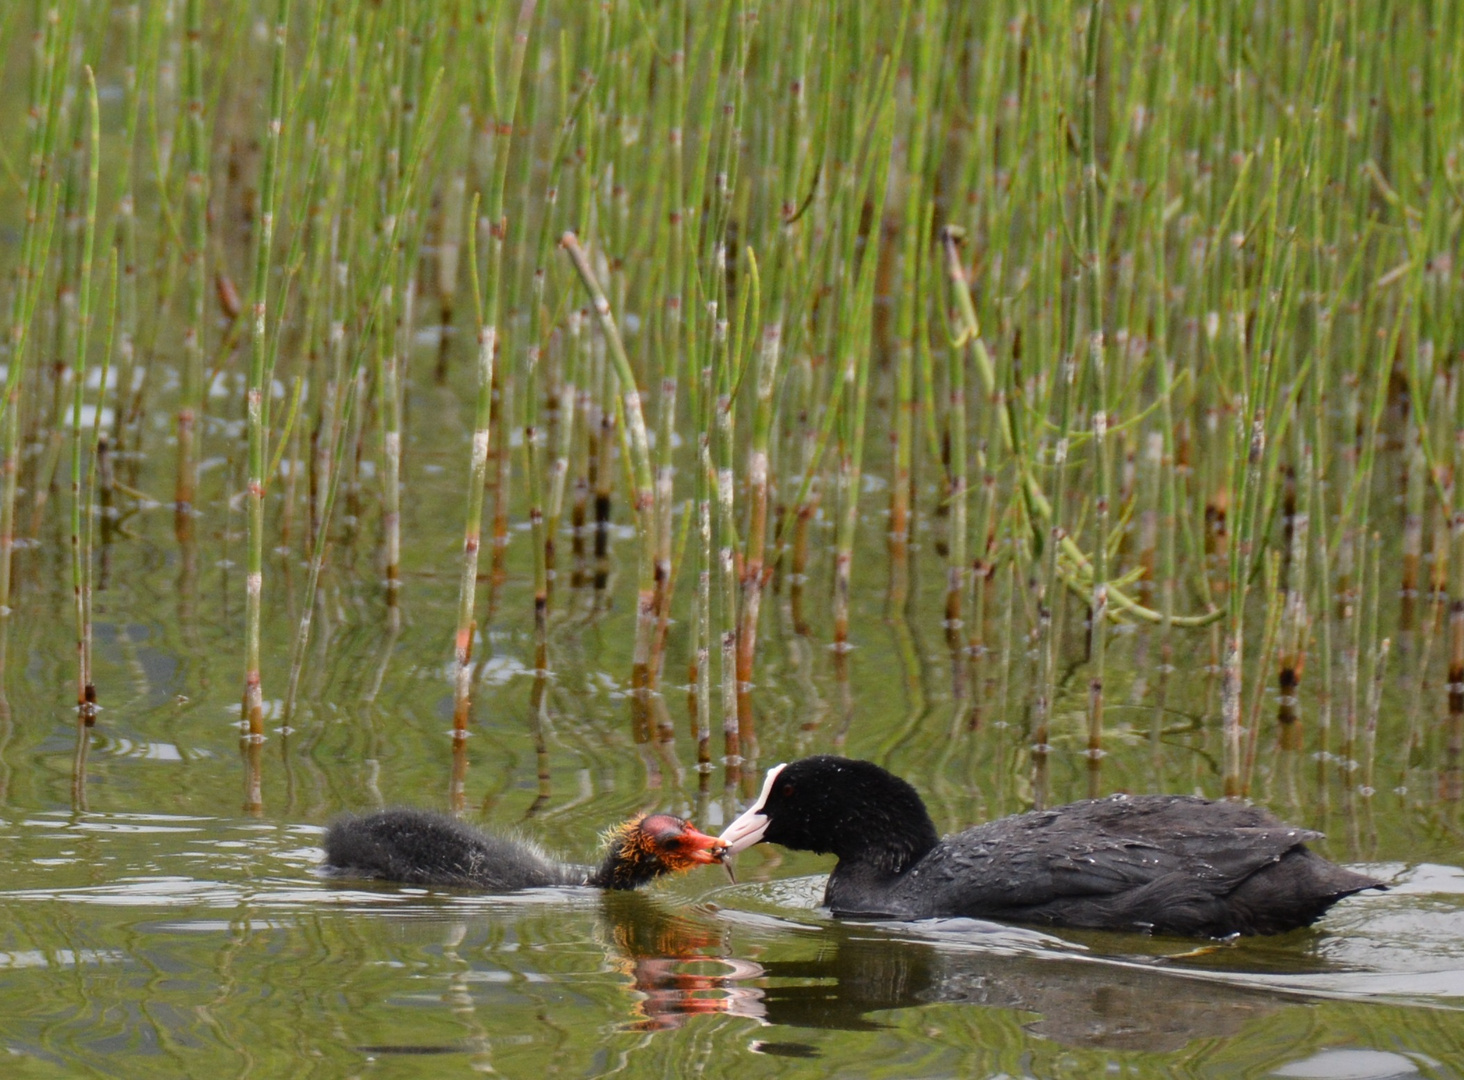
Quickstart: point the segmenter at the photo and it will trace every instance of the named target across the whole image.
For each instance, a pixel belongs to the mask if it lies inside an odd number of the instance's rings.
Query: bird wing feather
[[[958,910],[975,916],[1043,906],[1057,900],[1112,897],[1161,882],[1189,881],[1185,889],[1212,896],[1224,895],[1249,876],[1318,834],[1282,825],[1263,812],[1238,805],[1219,822],[1213,816],[1197,829],[1181,803],[1150,809],[1140,801],[1106,800],[1090,803],[1077,819],[1070,810],[1061,820],[1063,828],[1051,828],[1054,818],[1038,814],[980,825],[947,838],[904,877],[898,890],[902,908],[917,916],[928,910]]]

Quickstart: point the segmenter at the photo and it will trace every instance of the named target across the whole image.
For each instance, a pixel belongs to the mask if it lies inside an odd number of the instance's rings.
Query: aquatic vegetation
[[[611,530],[633,522],[636,615],[627,681],[629,733],[648,756],[675,757],[668,657],[687,663],[688,729],[704,787],[718,761],[730,792],[756,784],[770,594],[797,638],[828,645],[835,681],[847,688],[858,589],[880,588],[893,619],[945,634],[954,745],[991,721],[1021,727],[1020,768],[1043,803],[1053,748],[1078,739],[1092,793],[1102,792],[1117,678],[1159,755],[1177,657],[1208,653],[1220,794],[1247,795],[1265,756],[1311,753],[1344,789],[1365,796],[1418,768],[1445,800],[1464,798],[1464,560],[1459,311],[1461,14],[1448,5],[883,4],[519,1],[31,3],[0,16],[9,111],[0,131],[14,197],[5,209],[8,353],[0,421],[0,665],[12,637],[11,586],[39,570],[18,543],[70,513],[83,720],[110,691],[88,674],[90,569],[115,537],[114,514],[164,497],[139,488],[139,460],[171,460],[180,594],[196,599],[198,568],[222,557],[199,514],[238,499],[245,519],[240,689],[247,762],[257,769],[270,700],[293,725],[333,553],[360,552],[391,633],[401,632],[404,580],[454,566],[431,537],[462,527],[456,610],[426,610],[451,658],[458,800],[483,628],[503,619],[532,622],[535,738],[543,739],[555,637],[616,595]],[[448,472],[464,495],[459,517],[411,513],[414,443],[434,411],[413,401],[441,384],[473,411]],[[288,662],[263,642],[269,611],[290,611]],[[504,581],[530,573],[533,612],[503,611]],[[73,460],[69,501],[51,495],[68,424]],[[528,522],[528,568],[506,554],[517,523]],[[1083,678],[1081,733],[1060,703]]]

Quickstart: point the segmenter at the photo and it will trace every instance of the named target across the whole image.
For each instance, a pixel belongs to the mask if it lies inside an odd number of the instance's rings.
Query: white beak
[[[768,817],[753,807],[745,812],[733,821],[718,839],[721,844],[726,845],[726,854],[736,854],[761,841],[769,823]]]
[[[785,765],[781,764],[769,771],[757,800],[730,824],[718,838],[719,843],[725,845],[727,854],[736,854],[756,844],[762,840],[771,821],[763,811],[774,784]]]

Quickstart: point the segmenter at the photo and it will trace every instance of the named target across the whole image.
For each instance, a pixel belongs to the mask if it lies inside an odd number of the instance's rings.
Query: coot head
[[[612,828],[606,836],[606,857],[588,883],[611,889],[635,889],[662,875],[687,870],[696,865],[720,862],[726,847],[721,841],[698,830],[685,820],[672,814],[659,813],[639,816]]]
[[[841,860],[870,864],[887,873],[900,873],[938,843],[938,835],[918,794],[911,785],[873,763],[826,755],[806,758],[770,769],[757,800],[725,830],[719,839],[729,855],[764,841],[794,849],[836,854]]]

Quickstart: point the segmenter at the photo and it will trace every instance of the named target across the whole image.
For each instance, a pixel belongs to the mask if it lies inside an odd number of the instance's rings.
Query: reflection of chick
[[[326,868],[335,873],[419,885],[460,886],[495,892],[554,886],[587,886],[615,890],[639,888],[662,875],[721,860],[721,844],[680,818],[669,814],[641,815],[609,830],[605,837],[605,856],[596,868],[554,861],[532,844],[489,834],[442,814],[401,807],[361,817],[344,817],[332,823],[325,837]]]
[[[604,898],[603,908],[607,930],[617,954],[629,960],[668,958],[673,960],[724,956],[728,946],[728,929],[717,922],[681,911],[669,911],[648,897],[613,896]]]
[[[745,984],[762,976],[762,966],[751,961],[727,959],[727,930],[714,922],[665,911],[648,899],[627,896],[605,897],[607,928],[616,954],[615,967],[629,977],[638,996],[631,1028],[646,1031],[680,1028],[689,1016],[716,1013],[761,1018],[761,990]]]

